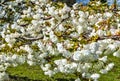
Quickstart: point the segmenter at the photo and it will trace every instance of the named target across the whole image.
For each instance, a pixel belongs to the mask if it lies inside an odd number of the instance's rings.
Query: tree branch
[[[107,36],[99,37],[98,40],[108,39],[119,40],[120,42],[120,35],[115,35],[111,36]]]
[[[66,18],[61,20],[52,30],[54,31],[61,23],[70,18],[70,16]]]
[[[53,17],[51,16],[47,17],[42,17],[41,19],[45,20],[49,20]]]
[[[41,39],[43,39],[43,36],[42,36],[35,38],[31,38],[24,36],[20,36],[20,38],[26,40],[31,41],[35,41]]]

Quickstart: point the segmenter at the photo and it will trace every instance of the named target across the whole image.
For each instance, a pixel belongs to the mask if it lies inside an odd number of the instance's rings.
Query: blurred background
[[[120,6],[120,0],[54,0],[52,1],[59,2],[64,2],[69,6],[71,6],[75,3],[81,3],[82,5],[86,5],[91,1],[99,1],[103,3],[108,3],[106,4],[110,5],[114,4],[115,1],[117,5]]]

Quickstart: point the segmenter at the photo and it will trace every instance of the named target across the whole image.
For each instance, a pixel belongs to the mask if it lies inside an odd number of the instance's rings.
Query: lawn
[[[45,73],[40,69],[40,66],[30,66],[27,64],[22,64],[24,65],[20,65],[16,67],[9,67],[7,70],[7,71],[9,74],[12,81],[73,81],[78,77],[74,74],[72,74],[66,75],[67,74],[58,73],[53,77],[51,77],[51,78],[43,74]],[[120,81],[120,58],[114,57],[110,55],[108,59],[109,62],[114,62],[115,64],[114,68],[109,72],[106,74],[102,74],[100,78],[99,77],[99,81]],[[85,79],[84,79],[81,81],[89,81]]]

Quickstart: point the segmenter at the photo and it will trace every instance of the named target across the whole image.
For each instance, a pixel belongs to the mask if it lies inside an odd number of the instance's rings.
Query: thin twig
[[[60,24],[69,18],[71,17],[67,17],[66,19],[62,19],[52,30],[54,31]]]
[[[1,3],[0,4],[0,5],[6,8],[7,8],[7,6]]]

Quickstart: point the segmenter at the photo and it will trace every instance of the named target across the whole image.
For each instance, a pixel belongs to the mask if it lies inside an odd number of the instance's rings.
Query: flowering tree
[[[30,65],[39,65],[42,70],[43,70],[45,75],[51,77],[60,72],[66,74],[79,74],[77,79],[74,81],[79,81],[85,78],[91,80],[97,81],[101,74],[105,74],[109,71],[114,67],[114,63],[107,60],[109,55],[113,56],[120,57],[120,20],[119,21],[120,16],[120,12],[116,10],[116,13],[112,12],[107,6],[103,6],[100,2],[89,3],[93,6],[88,6],[84,7],[76,3],[72,7],[68,7],[66,4],[60,3],[55,3],[48,0],[13,0],[7,1],[1,0],[0,5],[0,32],[0,68],[0,80],[3,80],[9,78],[5,72],[8,66],[16,66],[22,64],[26,62]]]

